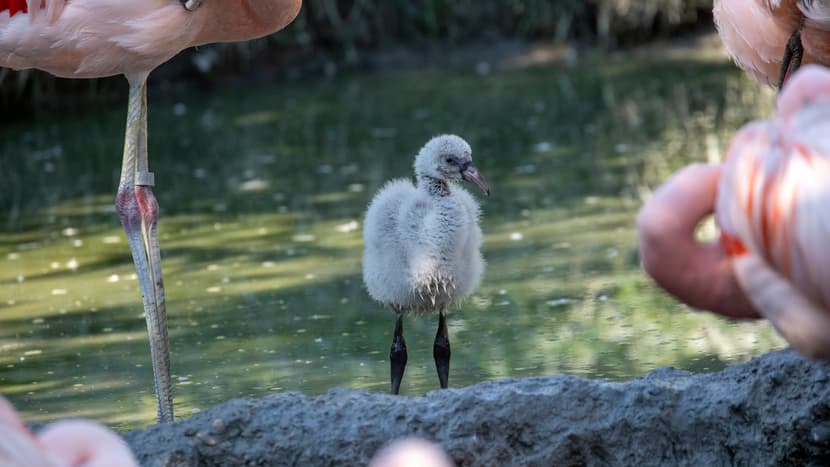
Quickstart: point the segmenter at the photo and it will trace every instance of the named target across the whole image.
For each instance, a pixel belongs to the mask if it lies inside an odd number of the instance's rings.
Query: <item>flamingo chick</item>
[[[772,119],[748,124],[732,139],[724,166],[691,166],[680,171],[661,187],[642,209],[638,221],[642,265],[658,284],[687,304],[733,317],[765,317],[792,346],[806,356],[830,361],[830,253],[825,246],[830,240],[830,83],[830,71],[815,65],[807,65],[793,75],[779,97],[776,115]],[[714,210],[721,233],[720,242],[700,243],[694,237],[695,227]]]
[[[139,280],[149,335],[159,422],[173,421],[172,394],[164,292],[157,227],[159,206],[153,191],[154,177],[148,168],[146,79],[151,71],[186,48],[214,42],[245,41],[275,32],[290,23],[298,12],[302,0],[209,0],[200,8],[201,0],[0,0],[0,66],[15,69],[37,68],[60,77],[88,78],[125,75],[130,84],[125,141],[120,181],[115,205],[126,233]]]
[[[405,179],[391,180],[375,195],[366,213],[364,227],[363,279],[371,297],[389,307],[397,316],[390,356],[391,370],[391,393],[398,394],[407,360],[407,351],[403,333],[403,316],[408,313],[424,313],[439,310],[439,322],[433,352],[441,388],[447,388],[450,357],[450,349],[446,321],[446,309],[472,293],[480,284],[485,264],[480,251],[482,236],[478,221],[480,212],[478,204],[468,192],[456,183],[462,180],[472,182],[488,196],[491,190],[472,162],[471,149],[467,142],[455,135],[442,135],[431,139],[416,155],[414,167],[417,184]]]
[[[713,11],[714,20],[725,47],[738,66],[765,84],[777,84],[780,89],[786,79],[796,71],[802,62],[830,65],[830,1],[824,0],[715,0]]]

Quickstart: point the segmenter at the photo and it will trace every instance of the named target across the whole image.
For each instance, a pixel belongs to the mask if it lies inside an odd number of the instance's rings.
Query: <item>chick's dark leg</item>
[[[433,354],[441,388],[444,389],[448,387],[448,377],[451,353],[447,327],[445,310],[441,309],[439,315],[439,324],[435,339]]]
[[[398,312],[394,333],[393,340],[390,351],[391,381],[391,394],[398,394],[407,361],[407,350],[402,328],[403,315]]]

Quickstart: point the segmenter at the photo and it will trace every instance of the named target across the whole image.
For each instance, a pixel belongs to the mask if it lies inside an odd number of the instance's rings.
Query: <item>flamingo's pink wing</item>
[[[826,359],[830,358],[830,314],[808,299],[787,280],[768,266],[766,262],[756,255],[744,255],[734,259],[733,268],[739,283],[753,304],[775,327],[793,347],[809,357]]]
[[[713,11],[714,21],[727,51],[736,64],[761,82],[771,85],[776,84],[786,43],[793,32],[786,22],[777,21],[770,11],[770,6],[766,0],[715,0]]]
[[[14,16],[19,13],[22,14],[28,14],[33,19],[37,17],[43,12],[45,12],[50,23],[53,23],[60,15],[65,5],[70,0],[0,0],[0,15],[5,15],[7,12],[9,18]]]
[[[766,120],[748,124],[738,132],[731,142],[719,185],[715,212],[717,222],[723,233],[727,249],[734,253],[741,253],[746,251],[757,252],[763,249],[763,240],[760,230],[756,228],[756,214],[760,197],[758,191],[766,182],[767,173],[762,169],[763,155],[770,151],[775,130],[773,125]]]
[[[791,135],[796,141],[789,157],[785,171],[781,178],[782,195],[779,201],[785,210],[788,205],[794,211],[786,235],[792,238],[789,255],[790,271],[784,270],[796,286],[824,308],[830,310],[830,227],[830,100],[817,105],[811,106],[796,115],[792,123]]]
[[[830,141],[830,106],[826,106],[822,117],[820,109],[813,108],[798,113],[794,118],[793,127],[777,122],[755,123],[743,129],[733,142],[720,184],[716,215],[720,226],[726,237],[738,239],[750,253],[765,259],[773,268],[789,280],[812,300],[830,310],[830,248],[825,247],[830,241]],[[827,122],[816,126],[808,123],[820,118]]]
[[[796,73],[780,97],[778,114],[773,120],[749,124],[733,139],[720,183],[716,210],[717,220],[726,238],[735,239],[745,247],[748,255],[757,256],[802,294],[804,299],[826,310],[830,310],[830,249],[825,246],[830,242],[830,131],[830,72],[815,66],[809,66]]]
[[[60,16],[66,5],[70,0],[43,0],[41,4],[45,6],[45,10],[47,15],[47,19],[50,24],[55,23]],[[39,0],[28,0],[31,1],[37,2]]]
[[[18,13],[27,13],[28,7],[26,0],[0,0],[0,13],[8,12],[9,16],[13,16]]]

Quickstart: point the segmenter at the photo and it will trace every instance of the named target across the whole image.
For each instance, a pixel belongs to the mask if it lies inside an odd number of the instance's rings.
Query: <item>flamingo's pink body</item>
[[[10,10],[0,11],[0,66],[16,69],[37,68],[61,77],[76,78],[91,78],[123,74],[128,76],[146,74],[186,48],[214,42],[244,41],[269,34],[284,27],[296,16],[301,2],[296,0],[210,0],[194,12],[187,12],[177,0],[120,1],[116,0],[29,0],[27,12],[10,15]]]
[[[724,167],[694,166],[680,172],[662,187],[642,210],[639,217],[640,245],[644,267],[659,284],[688,304],[732,316],[751,317],[757,313],[768,319],[794,347],[809,356],[830,359],[830,249],[826,247],[830,242],[830,72],[819,66],[809,65],[795,73],[785,86],[778,102],[778,111],[772,119],[747,124],[732,140]],[[721,241],[713,244],[701,244],[694,240],[694,227],[714,209],[722,234]],[[687,262],[696,267],[683,268]]]
[[[777,84],[786,45],[791,36],[800,28],[804,51],[803,64],[812,63],[830,65],[830,2],[823,0],[715,0],[713,12],[714,20],[727,51],[739,66],[761,82],[772,85]]]
[[[818,66],[807,66],[795,74],[784,90],[778,104],[778,112],[772,119],[747,125],[733,139],[718,189],[716,216],[729,254],[734,257],[733,266],[736,276],[744,291],[758,310],[771,321],[795,347],[812,349],[806,353],[817,356],[830,354],[830,334],[823,336],[821,348],[814,348],[805,341],[817,339],[816,331],[830,332],[830,239],[830,72]]]
[[[147,150],[147,105],[145,81],[152,70],[186,48],[212,42],[244,41],[275,32],[290,23],[299,11],[302,0],[0,0],[0,66],[16,69],[37,68],[61,77],[88,78],[125,74],[130,84],[130,91],[121,178],[115,204],[126,233],[139,281],[148,328],[155,381],[159,422],[173,421],[173,410],[165,300],[157,225],[159,208],[153,191],[154,177],[149,170]]]

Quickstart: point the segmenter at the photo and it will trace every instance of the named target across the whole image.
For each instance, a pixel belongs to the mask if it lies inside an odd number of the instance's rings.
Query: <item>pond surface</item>
[[[362,214],[374,191],[390,178],[410,175],[414,154],[431,135],[454,132],[471,142],[474,159],[494,190],[491,198],[480,197],[487,273],[481,289],[449,316],[449,329],[453,350],[450,385],[457,387],[494,379],[560,373],[622,381],[666,364],[694,371],[711,371],[785,345],[766,323],[737,323],[690,310],[654,287],[639,268],[634,221],[638,208],[660,181],[685,163],[718,159],[735,128],[771,111],[773,98],[724,61],[619,61],[566,69],[554,65],[520,70],[431,69],[286,83],[192,95],[180,102],[150,99],[150,158],[162,211],[160,230],[169,315],[177,416],[184,417],[230,398],[292,390],[317,395],[337,386],[387,392],[393,315],[369,299],[361,280]],[[0,129],[0,363],[0,390],[32,421],[84,415],[123,430],[154,423],[155,408],[145,324],[127,244],[113,209],[123,138],[124,108],[118,106],[21,122]],[[437,316],[406,319],[409,363],[400,392],[418,396],[439,387],[431,354]]]

